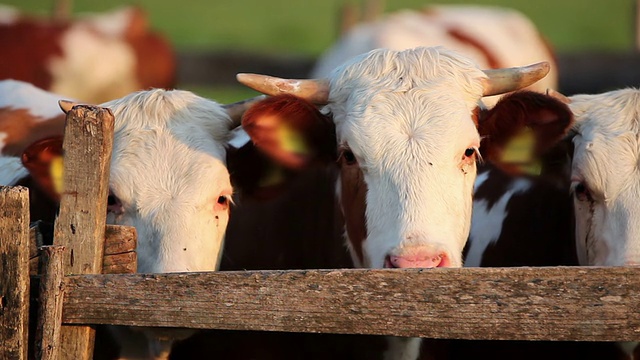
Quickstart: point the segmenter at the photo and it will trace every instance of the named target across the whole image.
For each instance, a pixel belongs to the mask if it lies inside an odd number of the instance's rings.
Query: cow
[[[549,43],[526,16],[514,9],[490,6],[468,5],[431,5],[419,10],[401,10],[380,19],[364,22],[354,26],[341,36],[338,41],[326,50],[319,58],[310,73],[310,78],[324,78],[335,68],[350,58],[377,48],[400,50],[423,46],[442,46],[462,53],[474,60],[480,67],[485,69],[511,67],[543,61],[547,61],[552,65],[548,75],[527,89],[543,92],[548,88],[557,88],[558,78],[554,53]],[[493,106],[499,97],[486,97],[483,102],[488,106]]]
[[[41,88],[68,98],[74,98],[87,103],[100,103],[124,96],[136,90],[152,88],[173,88],[176,84],[176,58],[171,45],[165,37],[149,29],[146,15],[140,7],[123,7],[106,13],[85,15],[69,21],[54,21],[50,19],[27,16],[10,7],[2,5],[0,9],[0,46],[3,50],[3,55],[0,59],[0,79],[14,79],[31,83]]]
[[[590,95],[583,94],[567,97],[551,90],[550,94],[568,105],[575,119],[567,136],[557,143],[546,157],[528,159],[540,164],[540,173],[533,176],[512,176],[490,165],[479,171],[474,197],[472,228],[465,253],[465,266],[622,266],[634,266],[638,264],[640,243],[636,231],[638,219],[634,205],[639,201],[634,167],[638,160],[636,148],[639,131],[637,124],[640,113],[640,90],[631,88]],[[504,358],[539,358],[542,351],[552,349],[574,357],[581,353],[584,358],[598,357],[614,359],[637,359],[640,350],[635,343],[620,343],[618,350],[606,343],[580,344],[576,343],[534,344],[517,343]],[[477,356],[485,344],[466,345],[457,347]]]
[[[484,108],[481,103],[481,97],[510,92],[532,84],[548,72],[548,63],[535,64],[529,67],[483,71],[468,58],[442,47],[420,47],[401,51],[377,49],[353,58],[332,72],[328,78],[313,80],[288,80],[253,74],[238,74],[240,82],[272,97],[256,104],[244,114],[242,124],[255,146],[280,164],[292,169],[333,163],[338,165],[337,195],[345,221],[345,235],[354,266],[370,268],[425,268],[462,266],[462,252],[470,230],[473,185],[476,177],[476,161],[481,157],[490,162],[499,160],[502,147],[518,127],[530,127],[541,140],[538,151],[564,135],[572,117],[565,105],[544,95],[530,92],[504,102],[525,115],[519,124],[491,122],[498,114]],[[393,338],[385,359],[414,359],[420,347],[419,340]]]
[[[228,143],[232,140],[232,130],[238,126],[241,114],[255,99],[224,106],[186,91],[154,89],[136,92],[100,105],[111,110],[115,118],[113,148],[109,180],[110,193],[105,216],[108,224],[136,226],[138,238],[138,272],[149,273],[196,271],[212,271],[218,269],[233,191],[230,175],[226,165]],[[47,219],[55,217],[56,194],[55,179],[50,169],[57,156],[62,155],[63,112],[55,109],[61,96],[46,92],[30,84],[12,80],[5,80],[0,82],[0,132],[2,139],[2,150],[0,179],[2,185],[30,185],[32,217],[48,212],[42,216]],[[149,348],[153,358],[166,358],[172,337],[164,334],[162,339],[149,330]],[[67,112],[74,103],[62,101],[61,105]],[[40,199],[49,200],[45,205]]]

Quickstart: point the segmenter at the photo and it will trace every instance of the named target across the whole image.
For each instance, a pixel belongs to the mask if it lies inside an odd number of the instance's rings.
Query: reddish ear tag
[[[29,172],[36,183],[49,196],[55,201],[59,201],[63,188],[63,152],[62,150],[63,136],[57,136],[40,140],[32,144],[26,148],[22,155],[22,163]]]

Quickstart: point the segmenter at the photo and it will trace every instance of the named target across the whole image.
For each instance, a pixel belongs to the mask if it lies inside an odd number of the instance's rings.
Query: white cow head
[[[465,57],[441,48],[418,48],[404,51],[375,50],[355,58],[335,70],[327,80],[287,80],[248,74],[239,75],[239,81],[270,95],[289,93],[299,95],[282,95],[267,99],[248,110],[243,119],[243,126],[258,147],[283,164],[293,167],[303,167],[314,161],[331,159],[339,164],[338,194],[346,223],[346,232],[352,256],[356,265],[375,268],[390,267],[458,267],[462,265],[461,253],[469,233],[473,184],[476,176],[476,162],[483,135],[496,133],[494,127],[483,133],[482,126],[478,127],[479,103],[482,96],[500,94],[529,85],[545,75],[549,64],[540,64],[524,69],[507,69],[483,71]],[[327,104],[318,112],[313,104]]]
[[[226,166],[226,148],[233,128],[239,125],[239,115],[249,102],[226,107],[186,91],[157,89],[137,92],[100,105],[111,110],[115,119],[114,141],[109,182],[110,190],[107,218],[107,223],[135,226],[138,237],[138,272],[153,273],[216,270],[219,264],[225,230],[229,219],[229,207],[233,191],[229,172]],[[38,142],[27,149],[23,158],[33,177],[47,177],[49,168],[38,162],[43,152],[61,154],[61,137]],[[68,111],[73,103],[60,103]]]
[[[575,196],[574,200],[576,221],[576,241],[581,265],[609,266],[634,265],[640,264],[640,108],[640,91],[636,89],[624,89],[596,95],[578,95],[570,97],[567,101],[576,119],[571,181]]]

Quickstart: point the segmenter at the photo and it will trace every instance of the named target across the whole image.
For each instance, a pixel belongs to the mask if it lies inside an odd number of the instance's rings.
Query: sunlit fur
[[[435,5],[431,4],[423,9],[413,10],[404,9],[389,14],[378,20],[359,24],[346,33],[321,56],[316,63],[310,77],[324,77],[333,69],[352,57],[379,48],[402,50],[422,46],[442,46],[465,55],[474,60],[481,68],[486,69],[493,66],[504,67],[520,66],[541,61],[548,61],[555,65],[553,54],[531,20],[518,11],[512,9],[485,5]],[[557,88],[557,68],[552,64],[550,73],[544,78],[532,85],[530,89],[542,92],[549,88]],[[484,100],[487,105],[493,105],[500,98],[496,96]]]
[[[570,106],[576,117],[575,129],[578,133],[573,139],[575,148],[572,169],[572,182],[583,181],[591,192],[594,202],[575,200],[576,218],[576,238],[580,262],[584,265],[602,265],[611,266],[640,264],[640,91],[636,89],[626,89],[595,95],[580,95],[572,96]]]
[[[365,267],[381,268],[387,255],[408,255],[421,248],[431,248],[445,251],[451,258],[451,266],[461,266],[461,253],[468,235],[471,217],[471,195],[476,172],[474,164],[463,172],[460,166],[465,149],[479,144],[479,134],[470,116],[482,94],[481,79],[486,76],[470,60],[441,48],[419,48],[399,52],[386,50],[376,50],[356,58],[336,70],[331,77],[330,103],[324,110],[333,113],[339,146],[350,146],[358,161],[368,187],[366,216],[368,235],[363,244]]]
[[[138,272],[166,272],[216,270],[229,213],[224,211],[214,214],[214,206],[219,196],[231,194],[231,185],[225,163],[225,147],[229,134],[230,119],[220,105],[185,91],[152,90],[133,94],[102,105],[112,110],[116,119],[110,183],[111,188],[123,204],[124,213],[109,222],[136,226],[138,234]]]

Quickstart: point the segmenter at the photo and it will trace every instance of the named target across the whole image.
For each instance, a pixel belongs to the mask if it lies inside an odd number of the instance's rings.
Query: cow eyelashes
[[[571,185],[571,189],[575,196],[579,201],[588,201],[593,202],[594,200],[592,196],[591,192],[586,185],[582,182],[575,182]]]
[[[346,165],[352,165],[356,163],[357,161],[352,151],[348,149],[345,149],[341,151],[340,155],[340,159],[343,160]]]

